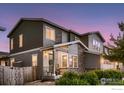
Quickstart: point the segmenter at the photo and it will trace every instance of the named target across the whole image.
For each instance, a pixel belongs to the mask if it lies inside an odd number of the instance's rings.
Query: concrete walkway
[[[55,81],[45,81],[41,82],[41,80],[36,80],[38,81],[28,82],[24,85],[55,85]]]

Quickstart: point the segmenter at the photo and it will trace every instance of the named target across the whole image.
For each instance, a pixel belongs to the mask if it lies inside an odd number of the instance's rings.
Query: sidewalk
[[[45,81],[41,82],[41,80],[36,80],[38,81],[28,82],[24,85],[55,85],[55,82],[53,81]]]

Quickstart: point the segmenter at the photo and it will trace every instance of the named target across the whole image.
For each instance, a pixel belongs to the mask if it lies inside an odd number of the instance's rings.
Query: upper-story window
[[[45,27],[46,31],[46,39],[47,39],[55,41],[55,29],[54,29],[50,27],[47,26]]]
[[[14,42],[13,44],[14,38],[11,38],[10,41],[10,49],[13,50],[14,46]]]
[[[100,50],[100,46],[101,46],[99,41],[98,41],[94,39],[93,40],[93,45],[94,49],[98,50],[99,52]]]
[[[23,47],[23,34],[20,34],[19,37],[19,47]]]

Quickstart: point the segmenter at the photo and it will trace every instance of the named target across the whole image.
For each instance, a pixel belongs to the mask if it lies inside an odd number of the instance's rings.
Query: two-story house
[[[62,74],[66,71],[72,71],[83,72],[87,70],[98,69],[100,69],[101,60],[100,56],[103,52],[103,44],[105,41],[101,34],[98,32],[94,32],[82,34],[80,34],[74,31],[70,30],[50,21],[42,18],[23,18],[19,20],[19,21],[8,35],[8,36],[10,40],[10,65],[13,66],[25,67],[29,66],[38,67],[37,72],[37,78],[47,78],[45,77],[57,78],[55,77]]]

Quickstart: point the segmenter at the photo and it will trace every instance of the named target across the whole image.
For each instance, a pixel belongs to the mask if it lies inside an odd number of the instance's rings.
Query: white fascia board
[[[74,44],[79,43],[83,46],[88,50],[90,49],[83,43],[79,40],[77,40],[75,41],[69,42],[60,44],[54,45],[54,48],[63,46],[67,45],[71,45]]]
[[[9,55],[11,56],[9,57],[18,55],[31,52],[40,50],[42,48],[40,47],[38,48],[32,49],[20,52],[16,53],[13,53]]]

